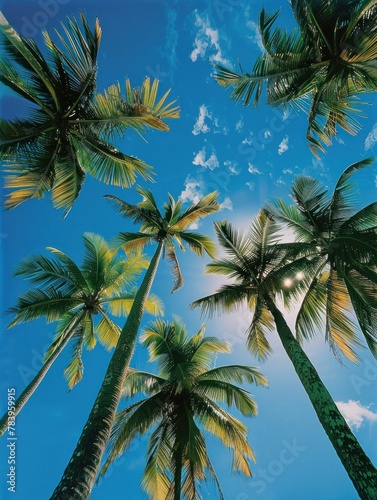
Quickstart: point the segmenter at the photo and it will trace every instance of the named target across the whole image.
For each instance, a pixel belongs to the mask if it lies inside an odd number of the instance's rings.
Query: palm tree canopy
[[[132,205],[114,196],[106,195],[105,197],[109,199],[114,203],[115,207],[125,218],[132,219],[134,223],[140,224],[140,232],[122,232],[117,235],[114,241],[115,246],[123,246],[125,250],[140,250],[148,243],[154,241],[163,243],[166,250],[166,256],[172,263],[172,269],[175,280],[172,292],[176,291],[183,283],[183,279],[179,265],[175,247],[177,245],[183,251],[186,246],[197,255],[202,256],[204,252],[213,257],[215,253],[215,245],[209,237],[193,231],[187,231],[188,227],[200,219],[217,211],[219,207],[217,200],[218,193],[215,191],[206,195],[196,203],[191,205],[187,208],[183,209],[181,200],[175,201],[172,196],[168,194],[168,201],[163,206],[162,213],[158,208],[151,190],[138,187],[137,192],[144,198],[136,205]]]
[[[150,181],[152,167],[136,157],[125,155],[110,143],[116,135],[123,136],[128,128],[141,134],[149,128],[168,131],[164,118],[179,118],[179,108],[174,106],[174,102],[167,103],[168,91],[158,100],[158,80],[145,79],[140,89],[132,88],[130,81],[126,80],[124,96],[119,84],[111,86],[101,94],[96,95],[97,59],[101,36],[101,29],[97,18],[92,32],[83,14],[81,17],[82,28],[76,18],[68,19],[66,24],[62,24],[62,33],[56,32],[62,49],[52,39],[46,30],[43,34],[46,57],[32,39],[26,39],[14,30],[0,12],[0,26],[4,56],[0,61],[0,81],[20,97],[27,100],[31,104],[26,118],[0,121],[0,154],[3,160],[6,177],[5,187],[12,189],[5,202],[5,207],[10,209],[33,197],[42,198],[46,192],[51,191],[53,205],[64,210],[65,215],[70,210],[80,191],[87,174],[107,184],[128,187],[134,184],[137,174]]]
[[[357,94],[372,92],[377,90],[377,6],[375,0],[329,0],[292,0],[290,4],[298,26],[290,32],[273,27],[279,13],[269,14],[262,10],[259,19],[259,27],[261,38],[265,51],[258,58],[251,73],[238,72],[230,70],[220,65],[215,65],[217,71],[214,78],[222,85],[233,87],[231,97],[247,106],[253,100],[254,105],[259,103],[265,83],[267,90],[267,102],[274,106],[281,105],[301,109],[308,113],[307,141],[311,150],[315,155],[324,150],[324,145],[330,145],[338,127],[355,136],[361,126],[354,117],[361,116]]]
[[[71,361],[65,372],[70,389],[82,378],[83,368],[81,356],[83,348],[94,349],[97,339],[108,350],[116,345],[120,332],[119,326],[112,320],[111,315],[122,316],[129,313],[136,293],[135,289],[130,289],[137,277],[148,266],[148,261],[140,254],[121,257],[115,250],[111,249],[102,237],[91,233],[85,233],[83,239],[85,252],[82,264],[79,268],[68,255],[54,248],[47,248],[53,254],[53,258],[37,255],[26,258],[19,265],[15,274],[24,278],[37,286],[19,297],[16,305],[8,310],[15,315],[9,327],[43,317],[49,322],[58,321],[55,338],[45,355],[45,361],[49,358],[74,328],[73,345]],[[152,314],[162,314],[163,304],[157,296],[151,295],[145,309]],[[99,320],[93,319],[98,316]]]
[[[214,260],[206,266],[206,272],[226,276],[230,279],[230,283],[222,286],[214,293],[193,302],[192,307],[201,307],[203,314],[211,315],[222,312],[238,311],[245,305],[255,312],[249,327],[247,345],[253,354],[262,359],[266,358],[272,351],[271,347],[266,335],[267,330],[274,331],[274,320],[265,300],[265,293],[276,300],[281,299],[287,307],[291,301],[298,298],[300,294],[308,284],[306,276],[296,282],[289,290],[286,286],[287,280],[302,270],[302,260],[287,262],[287,248],[279,243],[282,237],[279,224],[266,215],[262,209],[252,222],[246,235],[236,230],[233,225],[225,221],[215,223],[215,228],[220,247],[225,252],[222,258]]]
[[[355,185],[350,179],[355,172],[372,164],[375,159],[369,158],[351,165],[341,174],[331,195],[319,181],[302,175],[296,179],[291,190],[295,205],[290,205],[279,199],[267,207],[270,215],[288,226],[294,233],[296,240],[290,259],[302,255],[302,273],[308,274],[309,286],[297,316],[296,329],[298,338],[310,338],[321,328],[325,327],[326,337],[335,354],[338,349],[348,358],[356,362],[357,358],[354,348],[362,345],[357,334],[358,330],[352,317],[353,313],[369,348],[374,356],[377,357],[377,335],[375,326],[377,319],[377,202],[360,208],[356,201]]]
[[[212,368],[216,353],[230,353],[229,343],[215,337],[204,337],[204,326],[195,336],[189,337],[185,327],[177,319],[170,323],[158,320],[144,331],[143,344],[149,347],[150,361],[158,361],[158,375],[132,370],[128,373],[122,396],[131,398],[142,393],[147,397],[118,412],[108,446],[108,457],[101,471],[103,475],[116,457],[122,454],[136,436],[153,429],[149,442],[146,467],[144,473],[142,487],[155,499],[172,498],[177,464],[183,469],[181,489],[183,498],[198,498],[196,482],[205,478],[207,470],[220,488],[205,446],[205,438],[199,426],[219,438],[225,446],[233,450],[233,468],[251,476],[248,460],[255,457],[247,441],[247,430],[245,426],[220,406],[218,402],[224,403],[228,406],[235,405],[243,415],[257,415],[257,407],[250,393],[234,384],[243,382],[267,385],[266,380],[255,367],[235,365]]]

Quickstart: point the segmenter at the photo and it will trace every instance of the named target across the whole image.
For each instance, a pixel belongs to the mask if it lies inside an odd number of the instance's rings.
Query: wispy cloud
[[[261,174],[261,173],[258,168],[250,163],[248,163],[248,172],[252,174]]]
[[[366,137],[364,147],[365,145],[365,150],[369,150],[369,149],[373,148],[373,147],[377,141],[377,122],[376,122],[373,127],[372,129]]]
[[[285,136],[281,143],[279,145],[278,150],[278,154],[281,155],[289,149],[288,143],[289,141],[289,137],[287,136]]]
[[[229,197],[225,197],[224,201],[221,203],[220,204],[220,210],[222,209],[233,210],[233,205],[232,201]]]
[[[263,53],[265,50],[262,41],[262,39],[259,31],[258,24],[251,20],[250,20],[246,23],[247,29],[248,27],[252,35],[248,35],[248,38],[259,47],[259,48]]]
[[[240,118],[240,120],[236,123],[235,128],[236,131],[240,133],[242,130],[244,126],[244,122],[242,118]]]
[[[228,160],[224,161],[224,166],[227,167],[227,168],[232,175],[238,175],[241,173],[241,169],[238,164],[238,163],[234,161],[233,161]]]
[[[219,32],[211,27],[208,16],[201,17],[196,10],[195,26],[198,28],[194,43],[194,48],[189,56],[194,63],[199,57],[203,59],[206,55],[207,51],[212,52],[209,56],[209,60],[221,63],[222,64],[228,64],[229,62],[223,57],[219,42]]]
[[[377,422],[377,413],[370,410],[370,406],[365,406],[361,405],[359,401],[350,400],[347,402],[336,402],[336,404],[342,414],[350,427],[357,430],[360,428],[364,421]]]
[[[219,167],[219,163],[218,159],[214,150],[212,150],[212,152],[210,156],[206,159],[206,148],[204,145],[203,148],[197,153],[196,154],[194,159],[192,162],[194,165],[203,167],[204,168],[210,168],[208,169],[213,170],[218,167]]]
[[[203,104],[202,104],[199,109],[199,114],[197,119],[194,125],[192,132],[195,136],[201,133],[207,133],[211,130],[208,124],[204,123],[206,118],[212,119],[212,115],[209,112],[207,107]]]
[[[253,191],[255,188],[255,184],[252,182],[246,182],[245,185],[247,185],[249,187],[250,191]]]

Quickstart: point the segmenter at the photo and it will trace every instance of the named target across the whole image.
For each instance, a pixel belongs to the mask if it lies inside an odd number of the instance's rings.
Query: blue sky
[[[98,16],[103,32],[98,61],[98,91],[119,80],[122,86],[127,76],[135,87],[147,76],[159,78],[161,93],[172,87],[171,95],[181,105],[181,119],[169,121],[170,133],[148,132],[145,142],[132,132],[118,145],[125,153],[137,156],[154,166],[157,180],[153,185],[140,181],[141,185],[151,188],[160,206],[169,193],[189,203],[215,189],[220,192],[221,212],[199,223],[199,231],[214,236],[213,220],[227,219],[240,228],[245,228],[262,204],[274,196],[288,197],[290,186],[295,176],[303,173],[320,179],[331,189],[342,171],[350,164],[377,153],[377,132],[376,95],[364,96],[368,103],[360,132],[355,138],[341,132],[337,140],[318,160],[312,156],[305,141],[306,117],[261,105],[257,108],[244,108],[229,100],[229,94],[213,80],[211,62],[235,63],[240,59],[244,69],[250,69],[261,48],[256,28],[261,7],[272,13],[281,7],[278,23],[288,28],[294,25],[288,1],[266,0],[159,1],[19,0],[1,1],[1,10],[16,30],[41,42],[40,28],[52,31],[67,16],[86,10],[90,24]],[[252,316],[245,311],[206,321],[208,334],[225,338],[233,344],[232,354],[218,358],[217,363],[259,365],[269,382],[269,388],[250,387],[260,408],[257,418],[243,418],[249,429],[249,441],[256,454],[252,480],[231,473],[231,455],[210,438],[209,448],[227,500],[357,499],[353,487],[315,416],[307,397],[277,339],[270,335],[274,352],[268,361],[260,365],[244,348],[245,332]],[[0,497],[27,500],[47,499],[60,478],[74,448],[102,380],[110,355],[99,346],[84,355],[85,373],[82,382],[69,393],[63,374],[69,352],[62,355],[17,420],[17,494],[6,492],[7,452],[5,439],[0,444]],[[82,256],[82,233],[93,232],[109,238],[119,231],[131,230],[131,226],[115,212],[103,195],[113,194],[131,203],[140,201],[135,189],[121,190],[87,178],[81,194],[67,218],[63,220],[61,212],[53,209],[49,199],[28,201],[13,211],[1,213],[2,312],[6,310],[27,287],[26,283],[12,275],[17,263],[28,254],[44,253],[47,246],[59,248],[80,263]],[[336,402],[340,404],[356,435],[371,460],[377,465],[377,364],[366,351],[361,351],[359,366],[345,361],[342,367],[334,358],[320,333],[317,339],[304,345],[306,350]],[[37,321],[2,332],[0,410],[5,408],[7,387],[15,387],[19,394],[40,366],[42,356],[54,333],[54,326]],[[191,311],[188,303],[214,290],[222,282],[217,278],[204,277],[204,265],[209,261],[187,253],[179,255],[186,285],[175,294],[170,296],[171,278],[168,264],[162,261],[153,289],[165,301],[165,318],[170,320],[173,314],[180,316],[191,333],[196,333],[202,322],[199,311]],[[110,470],[93,490],[92,499],[144,499],[139,484],[147,439],[140,439]],[[355,176],[363,205],[376,199],[377,169],[373,166]],[[22,106],[2,88],[2,113],[17,115],[23,112]],[[134,367],[148,367],[146,352],[138,345],[132,363]],[[214,487],[203,485],[203,498],[216,498]],[[10,318],[2,314],[3,331]],[[292,310],[286,317],[292,323],[295,314]]]

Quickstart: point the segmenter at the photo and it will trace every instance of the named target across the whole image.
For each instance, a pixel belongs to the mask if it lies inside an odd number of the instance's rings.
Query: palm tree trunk
[[[163,242],[160,242],[156,251],[150,263],[141,285],[135,297],[133,305],[123,328],[116,347],[108,367],[101,387],[87,421],[71,458],[59,483],[53,493],[50,500],[86,500],[89,496],[94,484],[104,450],[109,437],[115,415],[121,395],[122,389],[134,348],[144,309],[145,302],[148,297],[156,272],[163,248]]]
[[[179,445],[177,450],[176,451],[175,456],[175,460],[174,483],[174,500],[180,500],[181,496],[181,492],[182,470],[182,462],[183,446]]]
[[[79,315],[73,322],[67,334],[61,343],[54,352],[42,366],[38,372],[16,400],[14,408],[12,410],[14,418],[16,417],[38,387],[42,381],[52,365],[63,350],[69,341],[73,337],[77,324],[82,320],[82,315]],[[6,432],[8,425],[8,413],[6,412],[0,420],[0,438]]]
[[[292,363],[297,374],[305,389],[322,425],[361,499],[366,500],[377,500],[377,471],[355,437],[309,359],[293,335],[283,316],[269,296],[265,296],[266,303],[274,318],[278,334],[285,350]]]

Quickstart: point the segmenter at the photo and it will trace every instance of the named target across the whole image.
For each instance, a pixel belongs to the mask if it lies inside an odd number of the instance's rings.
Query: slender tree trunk
[[[145,302],[149,294],[162,252],[164,243],[160,242],[137,293],[132,307],[109,364],[101,387],[87,421],[71,458],[59,483],[53,493],[50,500],[86,500],[89,496],[94,484],[104,450],[109,437],[115,415],[121,395],[122,389],[134,348],[143,313]]]
[[[182,472],[182,461],[183,447],[178,445],[178,449],[176,451],[175,467],[174,476],[174,500],[180,500],[181,496],[181,492]]]
[[[293,335],[283,316],[271,298],[266,295],[265,299],[268,307],[274,318],[278,334],[299,378],[303,385],[322,425],[361,499],[366,500],[377,500],[377,471],[355,437],[309,359]]]
[[[66,336],[56,350],[42,366],[38,372],[16,400],[13,410],[13,416],[17,416],[21,410],[33,394],[46,375],[52,365],[63,350],[69,341],[73,337],[77,325],[82,318],[82,314],[74,320]],[[0,438],[6,432],[8,425],[8,413],[6,412],[0,420]]]

